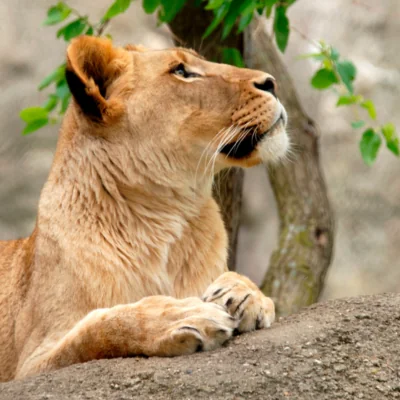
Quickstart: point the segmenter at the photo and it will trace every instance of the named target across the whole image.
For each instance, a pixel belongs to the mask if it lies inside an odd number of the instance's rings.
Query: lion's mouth
[[[249,133],[245,138],[225,145],[220,149],[220,153],[221,153],[233,158],[238,159],[244,158],[250,155],[256,148],[259,143],[268,135],[272,133],[276,129],[279,124],[283,123],[284,119],[282,114],[275,123],[266,131],[260,134]]]

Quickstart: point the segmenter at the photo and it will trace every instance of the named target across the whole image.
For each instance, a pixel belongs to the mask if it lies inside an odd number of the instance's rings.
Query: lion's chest
[[[218,277],[227,270],[227,235],[218,208],[213,199],[196,213],[198,214],[185,219],[178,219],[171,223],[156,224],[162,229],[154,228],[148,231],[146,240],[136,241],[131,248],[132,259],[130,275],[130,292],[136,297],[129,300],[135,301],[142,297],[152,295],[168,295],[180,298],[192,296],[201,296],[207,287]]]
[[[130,247],[124,253],[128,256],[126,260],[117,252],[107,255],[103,252],[101,259],[97,257],[97,262],[93,263],[94,259],[90,256],[83,257],[81,253],[81,258],[91,259],[91,265],[96,264],[96,275],[92,271],[88,277],[97,301],[101,299],[103,304],[98,304],[98,307],[107,307],[118,304],[135,302],[146,296],[159,295],[167,295],[180,298],[195,296],[200,296],[210,284],[226,270],[226,234],[224,229],[220,229],[219,224],[214,224],[213,229],[203,226],[204,222],[199,225],[187,225],[181,235],[173,241],[162,243],[156,239],[156,232],[153,232],[152,243],[143,244],[138,257],[138,248]],[[103,266],[101,276],[99,272],[100,262]]]
[[[168,278],[173,286],[173,296],[180,298],[191,296],[201,296],[207,287],[219,276],[227,270],[227,235],[217,206],[212,203],[212,206],[206,208],[197,216],[189,221],[183,230],[181,238],[169,246],[167,269]]]
[[[216,203],[212,199],[189,218],[185,218],[178,214],[155,212],[150,219],[139,218],[122,220],[121,224],[105,225],[103,230],[77,230],[71,225],[60,239],[60,246],[68,256],[62,262],[78,276],[94,306],[99,308],[138,301],[145,296],[158,295],[167,295],[181,298],[191,296],[200,296],[211,283],[226,270],[227,248],[227,235]],[[114,230],[114,226],[122,226],[123,228]]]

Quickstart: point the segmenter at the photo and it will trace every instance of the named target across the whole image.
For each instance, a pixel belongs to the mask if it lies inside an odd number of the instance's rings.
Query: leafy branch
[[[26,124],[22,133],[25,135],[33,132],[45,126],[50,123],[54,124],[58,122],[60,116],[64,114],[68,106],[71,96],[66,79],[65,74],[66,64],[64,63],[59,66],[41,81],[38,86],[38,90],[41,91],[53,85],[53,92],[49,94],[46,102],[41,106],[30,107],[23,109],[20,113],[20,117]],[[98,23],[91,23],[88,16],[82,15],[76,10],[70,7],[65,3],[61,1],[48,9],[46,18],[43,23],[44,25],[51,26],[68,21],[68,23],[61,27],[56,34],[57,38],[62,38],[65,42],[69,42],[73,38],[82,34],[99,36],[103,35],[111,19],[120,14],[126,11],[132,0],[116,0]]]
[[[341,59],[338,50],[328,45],[324,41],[319,41],[316,52],[302,56],[302,58],[312,58],[320,63],[320,67],[315,73],[311,80],[311,85],[318,90],[324,90],[334,87],[338,97],[336,107],[349,106],[353,108],[355,119],[351,124],[352,129],[364,129],[359,145],[362,157],[364,161],[367,165],[372,165],[376,158],[379,150],[384,140],[388,149],[396,156],[400,157],[399,140],[395,127],[392,123],[377,124],[377,114],[375,106],[371,99],[366,99],[361,95],[354,92],[353,83],[356,77],[357,71],[355,65],[350,61]],[[365,113],[364,117],[360,120],[359,115]]]
[[[320,91],[334,87],[338,96],[337,106],[351,106],[355,111],[356,118],[351,124],[353,129],[364,128],[360,144],[360,150],[364,161],[368,166],[374,162],[383,141],[385,141],[387,147],[394,155],[399,156],[399,140],[393,123],[377,124],[377,117],[374,102],[354,92],[353,85],[357,72],[353,63],[347,60],[342,60],[338,51],[321,40],[316,46],[316,52],[301,58],[312,58],[321,64],[311,80],[311,85]],[[197,0],[197,4],[212,12],[215,17],[204,33],[203,38],[210,36],[216,29],[220,28],[222,42],[234,29],[238,35],[250,24],[255,14],[263,15],[267,18],[273,18],[273,33],[278,48],[284,53],[287,46],[291,28],[286,12],[297,0]],[[115,0],[98,23],[91,23],[88,16],[82,15],[62,1],[49,8],[46,19],[43,23],[50,26],[67,22],[57,31],[56,36],[67,42],[80,34],[103,36],[111,19],[127,11],[133,0]],[[22,134],[28,134],[37,130],[50,123],[54,124],[65,113],[71,97],[65,76],[65,62],[42,80],[38,87],[39,91],[52,86],[54,91],[48,95],[48,99],[42,106],[25,108],[20,114],[21,119],[27,123]],[[142,0],[143,10],[149,14],[157,12],[159,23],[170,23],[188,0]],[[239,51],[235,48],[221,47],[222,61],[243,68],[244,62]],[[360,109],[367,112],[367,118],[358,118]]]

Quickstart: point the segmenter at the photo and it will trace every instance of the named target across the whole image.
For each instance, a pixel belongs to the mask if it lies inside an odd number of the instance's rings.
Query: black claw
[[[220,298],[221,297],[226,293],[222,292],[224,289],[225,288],[220,288],[216,290],[211,297],[212,301],[216,301],[215,300]],[[218,297],[215,297],[216,296]]]
[[[233,298],[231,297],[226,301],[225,306],[228,307],[233,303]]]
[[[259,314],[257,317],[256,321],[256,325],[255,327],[256,329],[260,329],[261,328],[262,316]]]
[[[213,296],[217,295],[221,292],[222,288],[220,288],[216,290],[213,294]]]
[[[189,326],[182,326],[184,327],[180,327],[179,330],[191,330],[196,332],[200,334],[200,331],[197,329],[193,327]]]
[[[235,311],[235,313],[239,310],[241,306],[249,297],[250,296],[252,295],[250,293],[246,295],[238,305]]]

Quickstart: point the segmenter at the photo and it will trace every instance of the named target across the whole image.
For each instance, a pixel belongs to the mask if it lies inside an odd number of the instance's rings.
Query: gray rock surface
[[[287,318],[273,325],[270,329],[242,335],[229,342],[226,347],[215,351],[174,358],[140,358],[105,360],[78,365],[19,381],[0,384],[0,400],[84,400],[88,399],[105,400],[151,399],[166,400],[192,399],[267,400],[334,400],[358,399],[373,400],[400,398],[400,294],[387,294],[331,301],[312,306],[296,315]]]

